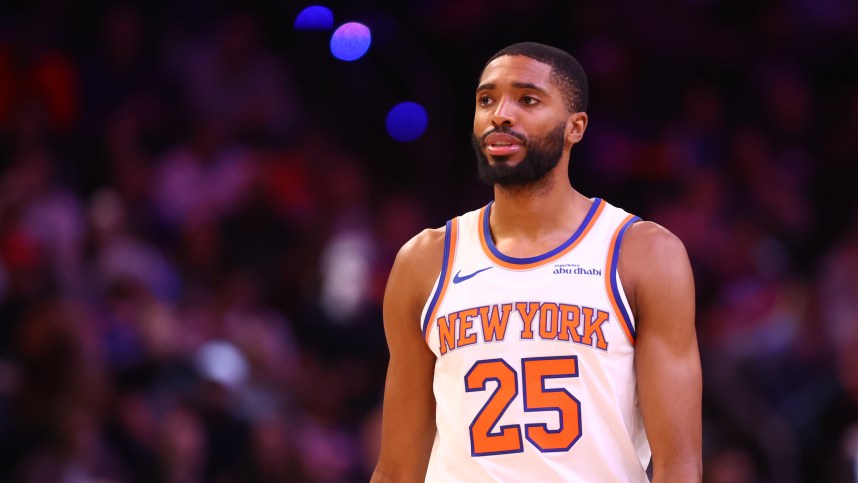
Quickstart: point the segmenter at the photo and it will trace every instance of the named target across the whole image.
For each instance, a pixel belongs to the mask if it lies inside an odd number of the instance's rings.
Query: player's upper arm
[[[420,318],[422,310],[441,270],[445,233],[444,229],[429,229],[422,232],[413,238],[400,249],[390,273],[385,291],[383,312],[385,333],[392,357],[399,356],[399,349],[406,348],[402,355],[408,355],[410,350],[416,348],[406,346],[419,344],[420,348],[431,354],[423,339]],[[434,354],[431,359],[434,365]]]
[[[425,230],[406,244],[398,253],[389,277],[384,298],[384,325],[390,356],[384,396],[381,451],[372,482],[403,481],[423,481],[435,432],[434,415],[434,398],[432,390],[435,357],[423,339],[420,317],[424,305],[440,272],[443,257],[444,229]]]
[[[654,481],[700,481],[702,472],[701,453],[702,438],[701,405],[702,380],[695,325],[695,299],[694,282],[688,257],[682,242],[666,229],[652,222],[639,222],[630,227],[623,241],[620,257],[620,275],[635,316],[636,332],[635,361],[638,385],[638,394],[645,426],[653,453]]]

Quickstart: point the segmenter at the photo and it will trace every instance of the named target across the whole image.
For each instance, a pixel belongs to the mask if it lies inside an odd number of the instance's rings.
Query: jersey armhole
[[[605,284],[608,297],[615,313],[620,320],[620,325],[633,347],[636,340],[635,322],[621,283],[618,271],[619,256],[623,236],[631,225],[640,220],[638,216],[628,215],[620,224],[613,234],[609,247],[606,268]]]
[[[458,217],[447,221],[446,225],[444,243],[443,255],[441,271],[427,306],[422,324],[423,339],[427,339],[430,331],[430,322],[435,319],[435,314],[444,296],[451,277],[452,268],[455,257],[456,245],[458,233]]]

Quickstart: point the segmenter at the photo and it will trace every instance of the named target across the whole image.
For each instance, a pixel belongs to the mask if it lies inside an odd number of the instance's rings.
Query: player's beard
[[[472,144],[476,154],[479,179],[490,186],[499,185],[503,187],[524,186],[541,180],[558,165],[563,152],[564,140],[565,122],[561,122],[553,131],[540,138],[528,139],[521,134],[508,129],[497,129],[485,134],[480,139],[472,133]],[[493,165],[489,163],[487,155],[483,151],[483,140],[489,134],[494,132],[508,134],[520,139],[527,150],[525,157],[519,163],[512,165],[507,164],[508,156],[493,156],[495,161]]]

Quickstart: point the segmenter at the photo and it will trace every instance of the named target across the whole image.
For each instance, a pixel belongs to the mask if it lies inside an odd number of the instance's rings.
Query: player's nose
[[[511,126],[514,125],[514,117],[513,108],[514,104],[505,98],[499,101],[495,106],[495,108],[492,113],[492,122],[495,127],[499,127],[503,125]]]

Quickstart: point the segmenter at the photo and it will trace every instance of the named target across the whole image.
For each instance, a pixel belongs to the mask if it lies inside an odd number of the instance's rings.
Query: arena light
[[[421,104],[413,102],[403,102],[393,107],[389,112],[386,121],[386,126],[388,134],[394,139],[401,142],[405,142],[412,141],[420,137],[424,132],[428,123],[428,116],[426,111]]]
[[[369,49],[371,42],[371,33],[369,27],[357,22],[349,22],[341,26],[335,30],[332,36],[330,44],[331,53],[338,59],[346,61],[353,61],[362,57]]]
[[[297,30],[330,30],[333,26],[333,14],[331,10],[324,6],[314,5],[303,9],[298,15],[295,20],[294,27]]]

